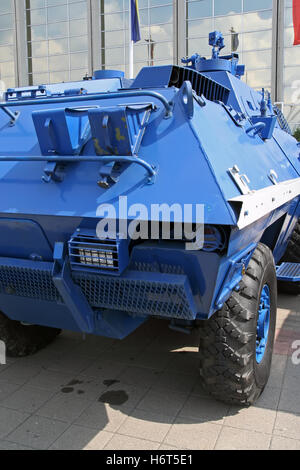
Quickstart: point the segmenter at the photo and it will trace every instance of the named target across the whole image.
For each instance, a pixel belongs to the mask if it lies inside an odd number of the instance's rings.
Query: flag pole
[[[132,39],[132,31],[133,27],[132,20],[132,5],[131,0],[129,0],[129,78],[132,79],[134,78],[134,43]]]

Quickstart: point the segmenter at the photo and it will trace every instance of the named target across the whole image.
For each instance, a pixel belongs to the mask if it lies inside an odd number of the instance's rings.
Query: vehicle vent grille
[[[173,66],[172,72],[170,81],[169,86],[174,86],[180,89],[185,81],[190,81],[193,89],[200,98],[202,95],[207,99],[211,101],[220,101],[227,105],[230,92],[229,89],[219,84],[213,80],[198,72],[194,70],[177,66]]]
[[[283,113],[277,106],[273,106],[274,112],[276,114],[278,121],[279,124],[282,130],[291,135],[292,135],[292,132],[290,127]]]

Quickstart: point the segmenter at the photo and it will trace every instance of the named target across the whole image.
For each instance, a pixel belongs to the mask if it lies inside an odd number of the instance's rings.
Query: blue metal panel
[[[107,310],[102,312],[97,312],[96,319],[95,334],[107,337],[121,340],[125,338],[138,328],[140,326],[147,321],[148,317],[144,316],[144,317],[139,316],[133,317],[124,312]]]
[[[300,149],[293,137],[285,132],[283,132],[279,129],[275,129],[274,134],[274,139],[278,146],[278,151],[283,152],[286,157],[294,167],[300,176]]]
[[[216,253],[206,253],[202,251],[186,251],[183,244],[172,242],[162,242],[158,245],[150,242],[135,247],[132,252],[129,269],[139,271],[141,276],[145,276],[145,273],[159,273],[175,275],[187,275],[190,283],[194,300],[196,304],[196,309],[197,313],[206,315],[209,313],[215,289],[220,287],[218,282],[216,288],[216,279],[221,263],[220,255]]]
[[[152,98],[158,109],[157,113],[152,113],[139,153],[139,158],[158,168],[159,173],[154,185],[145,185],[148,179],[148,173],[136,166],[129,166],[122,174],[119,183],[107,190],[100,189],[97,184],[97,174],[101,167],[97,163],[71,164],[66,168],[64,181],[62,185],[54,183],[47,185],[41,183],[41,177],[44,173],[44,164],[27,162],[21,163],[0,163],[0,213],[8,213],[13,206],[15,214],[57,215],[64,214],[80,217],[95,217],[98,206],[103,203],[113,203],[118,211],[118,197],[124,194],[128,195],[128,205],[141,201],[145,204],[150,212],[151,204],[166,203],[170,205],[177,201],[183,204],[193,204],[195,200],[206,205],[206,223],[232,224],[234,220],[230,208],[226,206],[214,177],[211,173],[209,164],[204,158],[194,133],[186,119],[185,114],[180,105],[175,105],[173,118],[169,120],[164,119],[164,109],[160,102]],[[0,156],[10,155],[39,156],[40,152],[34,127],[31,120],[32,106],[24,106],[18,123],[12,128],[2,127]],[[162,93],[168,103],[175,97],[175,90],[165,89]],[[85,146],[84,154],[96,156],[92,141]],[[117,104],[128,104],[128,98],[115,100],[112,98],[109,104],[113,106]],[[49,109],[49,105],[36,104],[35,110]],[[76,97],[71,107],[77,108],[83,105]],[[101,105],[101,99],[89,102],[90,106]],[[131,103],[141,104],[141,98],[130,98]],[[61,103],[53,104],[53,109],[61,108]],[[170,177],[177,183],[169,186]],[[0,115],[0,125],[6,119]],[[74,198],[74,184],[76,180],[75,202]],[[18,184],[18,192],[15,191],[15,184]],[[174,142],[174,132],[178,138]],[[12,140],[16,143],[12,149]],[[19,197],[20,192],[24,197]],[[199,187],[199,177],[201,182]]]
[[[168,85],[171,79],[172,71],[172,65],[168,65],[166,66],[143,67],[138,75],[135,79],[131,86],[132,89],[147,88],[156,88],[163,87]]]
[[[17,321],[21,321],[25,323],[45,326],[78,332],[81,331],[70,314],[69,310],[65,305],[42,299],[37,300],[34,298],[18,296],[13,296],[0,293],[0,297],[1,311],[5,313],[10,319]]]
[[[96,80],[101,80],[115,78],[124,78],[125,75],[123,71],[115,70],[98,70],[94,72],[94,75],[93,75]]]
[[[94,317],[94,313],[86,298],[78,287],[73,282],[70,268],[66,258],[64,258],[64,243],[56,243],[54,254],[54,263],[51,274],[54,286],[55,286],[63,301],[68,308],[73,318],[80,330],[86,333],[91,333],[95,330]]]
[[[275,246],[273,252],[274,259],[276,263],[280,261],[284,254],[287,248],[289,240],[295,227],[295,225],[298,220],[300,216],[300,198],[296,199],[289,204],[285,205],[282,209],[281,217],[285,218],[281,231],[279,235],[275,241]]]
[[[259,135],[264,139],[271,139],[273,136],[274,130],[277,123],[277,117],[275,116],[253,116],[251,119],[252,124],[253,122],[254,127],[259,125],[260,123],[262,127],[261,131],[258,131]],[[247,129],[247,133],[249,133],[249,129]]]
[[[143,136],[150,117],[152,106],[146,104],[145,106],[131,107],[122,107],[91,109],[88,113],[91,131],[94,142],[97,155],[117,155],[132,156],[138,154]]]
[[[88,117],[81,112],[76,113],[64,108],[62,109],[46,110],[34,112],[32,114],[32,118],[34,123],[39,144],[43,155],[51,157],[53,154],[64,155],[72,155],[79,154],[90,135],[90,131]]]
[[[43,300],[36,301],[36,299],[9,296],[0,294],[0,302],[2,311],[5,311],[6,315],[13,320],[20,321],[30,324],[34,324],[78,332],[82,331],[73,319],[68,309],[65,305],[55,303]],[[137,328],[147,321],[147,317],[134,317],[130,316],[125,312],[104,311],[102,312],[95,312],[95,329],[93,333],[97,335],[118,339],[122,339],[129,335]]]
[[[212,307],[211,313],[221,309],[226,301],[229,299],[234,289],[237,288],[243,277],[247,268],[253,253],[257,245],[254,242],[243,251],[238,252],[235,256],[230,259],[228,265],[228,270],[224,278],[224,280],[220,290],[216,296],[215,303]]]
[[[4,218],[6,219],[0,219],[0,256],[9,257],[13,257],[29,259],[34,259],[48,261],[52,259],[52,251],[51,246],[39,224],[31,220]]]
[[[278,152],[278,147],[276,143],[273,139],[264,141],[258,136],[247,135],[244,128],[237,126],[223,108],[216,104],[207,101],[205,108],[195,107],[194,117],[192,123],[196,133],[199,137],[199,144],[202,146],[203,152],[206,155],[223,192],[226,201],[241,194],[240,191],[228,174],[228,169],[236,164],[240,170],[241,174],[246,174],[250,181],[249,186],[251,190],[258,190],[272,185],[270,178],[270,171],[273,170],[278,174],[278,182],[298,177],[298,174],[282,152]],[[218,138],[212,138],[217,128],[218,132]],[[205,128],[205,132],[201,131]]]
[[[232,230],[230,237],[228,251],[228,256],[232,256],[239,252],[244,250],[249,244],[261,242],[265,232],[269,227],[281,218],[287,216],[291,206],[293,207],[292,211],[296,210],[294,201],[285,205],[272,212],[266,216],[240,231],[236,228]],[[282,228],[283,232],[282,237],[279,234],[280,242],[279,247],[275,246],[273,253],[276,261],[278,262],[286,248],[287,242],[285,235],[286,228],[288,227],[284,224]],[[276,245],[277,238],[274,241]],[[278,237],[277,233],[276,237]],[[272,246],[270,246],[271,250]]]

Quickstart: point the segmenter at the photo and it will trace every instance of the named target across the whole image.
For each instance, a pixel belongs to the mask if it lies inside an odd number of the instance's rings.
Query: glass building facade
[[[180,63],[180,58],[197,52],[207,56],[211,53],[207,38],[210,31],[219,30],[224,33],[226,45],[225,54],[236,50],[240,55],[240,61],[246,65],[246,74],[243,78],[249,85],[257,89],[265,87],[271,90],[275,101],[284,103],[286,113],[293,128],[300,123],[300,73],[300,48],[293,46],[292,0],[139,0],[142,40],[134,46],[135,73],[145,66]],[[97,69],[111,68],[124,70],[128,76],[129,0],[0,0],[0,78],[7,87],[33,85],[43,83],[78,80]]]
[[[210,31],[217,30],[222,31],[225,37],[226,48],[224,49],[224,53],[231,53],[232,46],[231,35],[235,32],[239,34],[239,44],[237,50],[239,52],[241,62],[246,64],[246,73],[244,80],[254,88],[271,87],[272,41],[273,0],[204,0],[200,1],[192,0],[187,1],[187,51],[189,55],[196,51],[201,51],[203,55],[210,55],[210,49],[207,43],[207,38]]]
[[[141,32],[142,40],[135,47],[135,73],[145,66],[164,64],[172,62],[177,59],[174,56],[174,43],[173,39],[174,31],[174,2],[171,0],[139,0],[139,5]],[[107,1],[99,0],[100,4],[100,22],[99,26],[101,31],[101,54],[101,67],[122,69],[128,74],[128,63],[129,23],[128,0],[113,0]]]
[[[28,66],[28,76],[29,84],[67,81],[81,79],[88,70],[88,37],[87,14],[87,1],[61,0],[25,0],[26,31]]]
[[[0,0],[0,79],[9,85],[14,86],[16,82],[16,65],[15,54],[16,38],[15,21],[14,0]]]

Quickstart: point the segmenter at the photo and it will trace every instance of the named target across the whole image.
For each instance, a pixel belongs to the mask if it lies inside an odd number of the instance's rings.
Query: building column
[[[18,87],[25,86],[29,85],[28,78],[28,56],[27,52],[26,21],[26,15],[25,0],[14,0],[15,22],[15,52],[16,74],[16,84]]]
[[[89,48],[89,72],[91,76],[95,70],[100,70],[102,67],[101,51],[104,46],[102,44],[101,22],[101,7],[102,3],[104,4],[103,0],[87,0],[88,14],[88,26]]]
[[[274,102],[284,102],[284,24],[285,0],[273,0],[273,30],[272,43],[273,41],[272,50],[272,98]]]
[[[187,32],[186,23],[187,20],[186,15],[186,0],[174,0],[174,62],[181,66],[181,59],[186,56],[187,52],[186,41]]]

